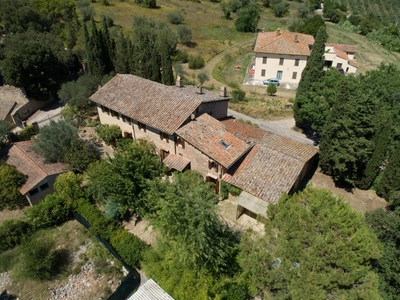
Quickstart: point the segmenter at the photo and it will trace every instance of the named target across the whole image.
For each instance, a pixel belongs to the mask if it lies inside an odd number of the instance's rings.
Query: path
[[[272,132],[292,139],[309,145],[314,145],[314,141],[306,137],[306,136],[299,132],[294,131],[293,128],[295,126],[295,122],[293,118],[274,121],[265,121],[256,119],[232,110],[228,108],[228,115],[232,116],[238,119],[242,119],[258,125],[261,128]]]

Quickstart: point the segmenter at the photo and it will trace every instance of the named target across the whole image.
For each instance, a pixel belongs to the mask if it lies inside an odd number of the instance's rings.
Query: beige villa
[[[261,85],[265,79],[275,78],[280,79],[281,87],[290,88],[296,88],[301,78],[301,75],[306,65],[309,56],[310,56],[314,42],[314,36],[300,33],[283,31],[278,30],[271,32],[260,32],[258,34],[254,50],[255,56],[251,65],[249,72],[253,73],[253,84]],[[343,70],[344,73],[354,73],[358,70],[355,61],[356,48],[352,45],[338,44],[326,44],[325,49],[325,68],[332,67]]]
[[[317,148],[259,129],[256,139],[245,133],[250,130],[239,121],[234,123],[245,127],[231,127],[227,113],[229,98],[223,86],[218,94],[207,90],[199,86],[184,86],[178,78],[176,86],[168,86],[132,75],[124,75],[118,74],[89,98],[96,103],[101,124],[119,125],[124,136],[132,139],[145,138],[154,143],[159,152],[160,160],[172,170],[183,171],[191,168],[203,175],[205,180],[214,183],[216,193],[220,192],[220,182],[224,181],[238,187],[250,196],[241,202],[240,207],[253,213],[265,215],[267,203],[276,203],[282,193],[295,191],[301,184],[311,169],[317,152]]]
[[[297,85],[300,79],[302,72],[306,65],[315,38],[311,35],[292,32],[282,31],[278,29],[273,32],[261,32],[258,34],[254,50],[255,54],[254,69],[254,79],[262,83],[263,80],[270,78],[276,78],[280,80],[282,85]]]

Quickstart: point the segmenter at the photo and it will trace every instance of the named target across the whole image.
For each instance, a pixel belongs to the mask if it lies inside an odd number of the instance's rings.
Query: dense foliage
[[[64,162],[64,157],[69,150],[72,143],[79,140],[78,130],[76,122],[69,119],[65,119],[57,122],[51,119],[49,124],[42,127],[40,133],[35,137],[34,142],[32,146],[32,150],[42,156],[45,160],[45,162],[51,163],[60,162]]]
[[[5,164],[0,161],[0,210],[6,209],[12,209],[21,208],[27,204],[27,200],[23,197],[19,190],[26,181],[27,177],[19,172],[15,167]]]
[[[399,212],[395,212],[385,211],[381,209],[377,210],[366,214],[366,220],[370,227],[375,232],[383,246],[383,253],[382,257],[373,262],[373,270],[379,275],[379,290],[383,299],[388,300],[392,300],[397,299],[400,292],[400,217]]]
[[[291,197],[283,196],[277,204],[268,208],[268,221],[265,228],[266,235],[262,237],[247,235],[242,240],[239,261],[253,293],[262,295],[268,299],[379,299],[377,275],[370,271],[372,261],[381,257],[377,239],[368,227],[362,215],[352,210],[344,200],[336,197],[326,190],[317,190],[309,188]]]

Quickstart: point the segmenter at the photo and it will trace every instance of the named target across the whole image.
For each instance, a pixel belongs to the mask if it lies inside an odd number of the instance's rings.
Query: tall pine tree
[[[389,201],[389,205],[393,208],[398,208],[400,204],[400,148],[397,148],[390,160],[385,170],[384,171],[383,176],[378,187],[377,192],[378,195],[383,197]]]

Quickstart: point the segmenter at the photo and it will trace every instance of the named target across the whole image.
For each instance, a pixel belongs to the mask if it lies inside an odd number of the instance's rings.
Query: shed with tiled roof
[[[5,160],[7,164],[15,167],[18,171],[27,176],[27,180],[24,185],[20,189],[20,193],[27,198],[31,205],[35,204],[41,200],[46,195],[53,192],[53,185],[56,177],[60,174],[68,170],[68,165],[60,163],[45,164],[42,158],[30,149],[34,141],[24,141],[15,143],[5,152]]]

